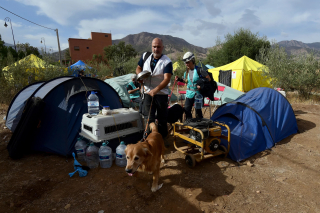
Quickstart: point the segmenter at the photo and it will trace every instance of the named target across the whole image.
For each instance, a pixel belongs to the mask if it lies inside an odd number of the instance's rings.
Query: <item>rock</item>
[[[187,180],[190,178],[186,177],[184,178]]]
[[[288,178],[284,177],[278,177],[280,178],[276,178],[276,181],[282,182],[286,180]]]
[[[258,192],[258,194],[262,192],[260,191],[256,191],[257,194]]]
[[[12,201],[10,204],[10,207],[14,207],[14,203]]]
[[[247,166],[253,167],[255,165],[253,164],[249,161],[247,161]]]
[[[100,211],[97,212],[99,213],[104,213],[104,210],[100,210]]]
[[[68,204],[63,208],[68,209],[71,207],[71,204]]]
[[[52,211],[55,211],[56,209],[57,208],[53,208]]]

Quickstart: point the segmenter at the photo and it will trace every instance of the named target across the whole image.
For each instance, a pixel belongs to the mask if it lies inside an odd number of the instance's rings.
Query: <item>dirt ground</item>
[[[259,153],[239,164],[227,158],[218,157],[209,159],[198,164],[192,169],[187,167],[183,155],[175,150],[172,144],[166,151],[166,163],[161,168],[160,183],[165,183],[159,191],[152,194],[151,190],[152,175],[142,174],[137,178],[128,176],[123,169],[114,165],[109,169],[98,168],[89,171],[87,177],[79,177],[77,173],[72,179],[67,174],[74,171],[72,158],[43,153],[36,153],[17,160],[10,159],[6,148],[11,134],[9,130],[4,128],[4,117],[8,106],[1,105],[0,110],[0,212],[103,212],[152,212],[273,212],[320,212],[320,127],[320,106],[315,104],[292,104],[296,117],[300,133],[291,136],[278,143],[272,150]]]

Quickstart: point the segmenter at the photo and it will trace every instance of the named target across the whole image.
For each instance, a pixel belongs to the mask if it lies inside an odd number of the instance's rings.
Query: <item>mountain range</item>
[[[175,37],[169,35],[165,35],[155,34],[146,32],[142,32],[138,34],[131,34],[121,39],[112,40],[112,44],[117,44],[121,41],[123,41],[127,44],[131,44],[136,51],[140,54],[147,51],[151,51],[151,44],[153,39],[157,37],[161,38],[163,41],[165,46],[164,53],[174,60],[180,56],[181,57],[184,50],[191,51],[195,53],[197,57],[201,58],[205,58],[208,52],[209,48],[204,48],[197,46],[191,44],[181,38]],[[278,42],[279,46],[284,47],[289,55],[295,55],[304,53],[308,53],[315,52],[316,57],[320,58],[320,42],[308,43],[304,43],[300,41],[292,40],[290,41],[287,40]],[[59,60],[59,55],[57,51],[51,54],[53,59],[57,61]],[[62,60],[64,58],[64,54],[66,49],[61,51]],[[6,46],[14,46],[11,44],[5,43]]]

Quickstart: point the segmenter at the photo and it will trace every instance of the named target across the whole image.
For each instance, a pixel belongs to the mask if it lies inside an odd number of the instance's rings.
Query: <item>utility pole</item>
[[[59,39],[58,29],[54,30],[56,31],[58,46],[59,54],[60,65],[62,65],[61,54],[60,44]]]

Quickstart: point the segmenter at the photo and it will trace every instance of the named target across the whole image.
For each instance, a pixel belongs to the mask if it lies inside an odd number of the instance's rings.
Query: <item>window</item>
[[[108,35],[105,35],[105,37],[108,37]]]
[[[85,47],[88,49],[89,49],[89,47]]]
[[[74,50],[78,50],[76,51],[80,50],[79,46],[74,46]]]

